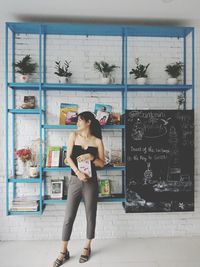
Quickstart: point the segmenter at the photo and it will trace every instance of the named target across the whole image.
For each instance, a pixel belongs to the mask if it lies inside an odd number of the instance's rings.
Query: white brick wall
[[[195,140],[196,146],[195,157],[196,161],[195,170],[195,212],[163,213],[146,213],[125,214],[121,203],[98,203],[96,238],[102,238],[160,236],[188,236],[200,234],[200,217],[199,204],[200,184],[198,180],[200,172],[198,166],[200,156],[198,140],[199,126],[198,104],[199,94],[197,93],[196,99],[197,107],[195,115]],[[57,78],[54,74],[54,60],[71,60],[72,82],[98,83],[100,76],[93,68],[94,61],[105,60],[121,67],[121,39],[117,37],[102,37],[50,36],[47,40],[47,82],[57,82]],[[64,205],[57,205],[47,206],[42,216],[5,216],[5,114],[4,70],[0,67],[0,98],[1,102],[0,109],[0,151],[0,197],[1,201],[0,210],[0,240],[45,239],[61,239],[62,226],[64,215]],[[134,63],[135,57],[139,57],[144,64],[150,63],[149,72],[149,83],[163,83],[167,77],[164,71],[165,65],[177,60],[182,60],[183,52],[182,42],[178,39],[162,38],[131,38],[128,43],[129,51],[129,72]],[[47,91],[47,124],[59,124],[59,107],[61,102],[76,103],[80,105],[79,111],[88,110],[94,111],[94,103],[105,103],[113,105],[113,111],[121,111],[121,93],[83,92]],[[139,109],[172,109],[177,107],[176,100],[177,93],[131,92],[128,96],[128,108]],[[16,148],[29,144],[31,140],[39,137],[39,120],[37,115],[27,116],[19,115],[16,121]],[[39,59],[38,50],[38,38],[29,35],[17,36],[16,45],[16,60],[29,52],[37,63]],[[81,202],[71,238],[85,238],[86,223],[84,206]],[[70,131],[56,130],[47,130],[48,145],[65,145]],[[110,131],[103,131],[103,140],[106,148],[110,145],[121,147],[121,131]],[[121,172],[98,172],[99,178],[108,176],[113,182],[113,191],[120,191]],[[17,184],[17,194],[37,194],[40,186],[32,184]],[[4,23],[0,23],[0,57],[1,67],[5,64],[4,49]],[[199,45],[197,41],[196,46],[196,89],[199,85],[199,79],[197,74],[200,66]],[[20,104],[25,94],[39,96],[31,91],[18,91],[16,97],[16,105]],[[191,55],[187,55],[188,71],[187,81],[191,83]],[[117,83],[121,83],[121,69],[117,69],[114,76]],[[187,92],[188,99],[187,108],[191,109],[191,92]],[[69,174],[60,173],[58,174],[48,175],[48,180],[53,176],[68,176]],[[200,35],[200,26],[196,25],[196,41]],[[129,75],[129,82],[135,82],[134,78]],[[32,79],[37,80],[39,75],[35,74]],[[190,39],[187,43],[188,49],[191,45]],[[9,194],[12,196],[12,189]]]

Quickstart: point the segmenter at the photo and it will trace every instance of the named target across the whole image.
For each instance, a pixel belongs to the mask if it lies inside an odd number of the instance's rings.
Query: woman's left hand
[[[93,160],[94,156],[92,154],[88,153],[84,154],[83,154],[77,157],[77,161],[89,160]]]

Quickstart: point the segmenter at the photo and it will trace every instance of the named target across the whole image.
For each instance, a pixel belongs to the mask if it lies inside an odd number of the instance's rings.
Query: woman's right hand
[[[88,176],[84,173],[80,171],[77,171],[76,175],[77,175],[80,180],[86,182],[88,180]]]

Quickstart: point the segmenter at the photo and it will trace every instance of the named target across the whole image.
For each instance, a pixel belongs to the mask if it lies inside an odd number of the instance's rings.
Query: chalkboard
[[[194,211],[194,110],[126,110],[125,116],[126,132],[126,200],[123,204],[126,212],[157,212]]]

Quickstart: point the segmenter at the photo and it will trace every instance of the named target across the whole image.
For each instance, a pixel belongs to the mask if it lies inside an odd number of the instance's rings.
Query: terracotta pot
[[[29,75],[20,75],[20,81],[24,83],[27,83],[29,80]]]

